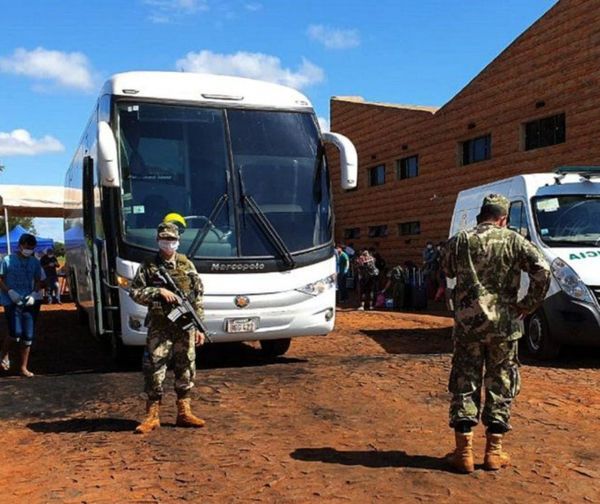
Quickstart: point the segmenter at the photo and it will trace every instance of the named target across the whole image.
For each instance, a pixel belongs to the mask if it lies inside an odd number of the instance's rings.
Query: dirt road
[[[449,319],[441,316],[372,312],[339,312],[336,331],[331,336],[296,339],[286,357],[265,362],[253,345],[230,345],[207,348],[200,357],[195,398],[196,411],[208,421],[205,429],[192,431],[174,427],[174,395],[170,391],[164,403],[163,428],[143,438],[130,433],[142,411],[140,371],[113,372],[98,346],[78,325],[72,305],[61,310],[45,307],[32,367],[39,374],[34,379],[0,376],[0,503],[202,502],[207,503],[264,502],[290,503],[451,502],[600,502],[600,352],[593,350],[574,352],[546,366],[523,365],[523,390],[514,408],[513,427],[507,445],[515,462],[511,468],[492,474],[479,468],[472,476],[449,473],[442,459],[453,439],[447,424],[447,379],[450,362]],[[483,430],[477,430],[475,447],[481,459],[484,442]]]

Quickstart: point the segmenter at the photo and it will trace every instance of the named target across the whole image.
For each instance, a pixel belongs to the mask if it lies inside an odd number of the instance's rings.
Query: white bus
[[[333,246],[333,212],[325,143],[331,143],[339,152],[342,188],[351,189],[357,185],[357,156],[353,144],[340,134],[321,132],[310,101],[296,90],[270,83],[236,77],[170,72],[132,72],[113,75],[104,85],[64,181],[66,193],[65,243],[71,288],[75,302],[93,334],[109,342],[117,360],[131,347],[146,343],[145,308],[132,301],[127,290],[139,264],[156,253],[155,228],[170,212],[183,216],[187,225],[178,251],[192,258],[205,286],[205,321],[215,343],[258,339],[265,354],[281,355],[289,348],[291,336],[324,335],[333,329],[335,314],[335,260]]]

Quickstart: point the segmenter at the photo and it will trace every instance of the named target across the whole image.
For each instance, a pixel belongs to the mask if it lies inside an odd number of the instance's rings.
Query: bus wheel
[[[260,341],[261,350],[263,355],[267,357],[275,357],[283,355],[287,352],[290,347],[291,343],[291,338],[282,338],[284,339],[261,340]]]
[[[561,345],[551,340],[550,332],[546,318],[542,310],[539,310],[530,316],[527,324],[527,328],[525,336],[525,342],[529,355],[537,359],[544,360],[552,359],[558,356]]]

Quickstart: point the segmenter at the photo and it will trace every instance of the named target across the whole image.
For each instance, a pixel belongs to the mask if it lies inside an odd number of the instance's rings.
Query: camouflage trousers
[[[178,399],[186,398],[194,384],[195,370],[195,339],[192,332],[185,332],[177,329],[153,328],[151,325],[148,329],[147,341],[143,359],[143,370],[145,385],[145,390],[149,400],[155,401],[160,400],[163,394],[163,384],[169,362],[172,361],[175,378],[175,389]]]
[[[458,422],[467,421],[474,425],[478,423],[480,416],[485,426],[495,422],[510,430],[510,410],[512,402],[520,390],[520,381],[518,353],[518,340],[508,341],[503,338],[489,337],[485,340],[473,342],[454,341],[454,351],[448,389],[452,396],[449,415],[451,427],[455,427]],[[482,412],[481,406],[482,386],[485,386],[485,401]]]

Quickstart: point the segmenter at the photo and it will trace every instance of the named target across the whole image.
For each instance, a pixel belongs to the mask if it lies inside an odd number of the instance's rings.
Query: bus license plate
[[[227,319],[226,324],[226,329],[228,333],[239,333],[254,332],[257,328],[257,324],[258,320],[255,318],[245,318],[243,319]]]

